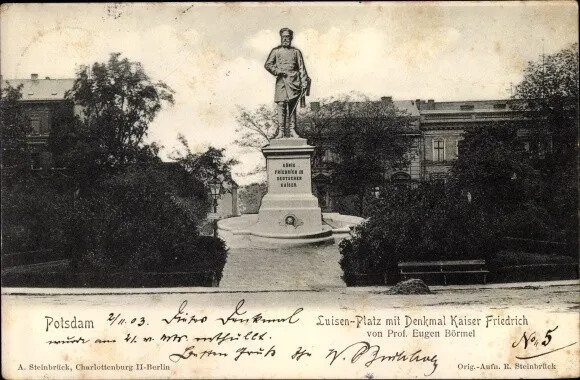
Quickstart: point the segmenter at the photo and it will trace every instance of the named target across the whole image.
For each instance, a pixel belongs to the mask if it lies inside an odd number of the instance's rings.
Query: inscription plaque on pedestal
[[[316,197],[312,194],[311,185],[311,157],[315,147],[306,144],[306,139],[300,138],[282,138],[272,140],[262,151],[267,161],[268,191],[262,200],[257,223],[251,227],[252,233],[259,236],[290,238],[317,238],[331,235],[331,228],[322,224],[322,214]]]

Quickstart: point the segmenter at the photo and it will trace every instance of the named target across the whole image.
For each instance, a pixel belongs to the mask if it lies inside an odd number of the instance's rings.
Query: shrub
[[[258,213],[261,205],[261,201],[263,197],[267,192],[267,184],[264,182],[260,183],[254,183],[245,186],[241,188],[239,192],[240,210],[241,214],[249,214]]]
[[[73,205],[73,190],[54,178],[44,178],[33,176],[28,176],[10,186],[2,186],[2,253],[10,253],[22,251],[28,251],[52,248],[54,244],[62,240],[62,217]]]
[[[542,264],[565,264],[577,262],[578,261],[569,256],[554,255],[550,255],[534,253],[509,251],[500,251],[495,254],[492,260],[488,261],[488,266],[495,268],[500,268],[512,266]]]
[[[386,273],[388,278],[396,278],[398,261],[422,261],[485,258],[496,249],[496,228],[493,219],[489,218],[460,198],[440,185],[432,184],[425,184],[415,189],[386,189],[382,198],[377,202],[372,203],[372,215],[368,221],[355,228],[353,236],[340,244],[341,259],[340,263],[344,273]]]
[[[157,272],[180,271],[214,271],[221,276],[227,252],[225,245],[220,239],[199,236],[198,227],[208,208],[208,203],[202,187],[186,175],[182,179],[174,172],[152,166],[144,167],[134,167],[110,176],[79,201],[75,210],[67,219],[66,238],[60,248],[68,253],[73,259],[73,265],[80,271],[153,271]]]
[[[554,224],[550,215],[545,209],[534,202],[529,202],[519,206],[516,210],[503,216],[501,223],[503,232],[507,236],[518,238],[541,240],[554,240],[556,234],[553,228]]]

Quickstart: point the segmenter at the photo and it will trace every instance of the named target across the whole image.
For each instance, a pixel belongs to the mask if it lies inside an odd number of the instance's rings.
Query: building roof
[[[472,112],[484,112],[511,111],[515,110],[511,107],[514,103],[514,100],[510,99],[497,99],[495,100],[477,100],[455,101],[434,102],[433,100],[425,101],[418,100],[414,102],[419,108],[421,114],[432,113]]]
[[[410,100],[381,100],[379,101],[372,101],[372,103],[377,104],[385,104],[392,103],[395,108],[402,112],[405,112],[409,116],[416,117],[420,116],[420,113],[414,102]],[[348,103],[356,105],[367,103],[363,101],[355,101]]]
[[[74,79],[11,79],[9,80],[3,80],[1,85],[3,89],[7,82],[13,87],[17,87],[22,84],[23,85],[22,92],[22,100],[29,101],[63,100],[67,91],[73,88]]]
[[[414,101],[410,100],[393,100],[393,103],[395,107],[402,111],[407,113],[410,116],[420,116],[420,112],[416,105]]]
[[[413,117],[419,117],[420,113],[414,101],[410,100],[394,100],[386,97],[381,100],[377,101],[370,101],[370,103],[377,104],[390,104],[392,103],[394,107],[402,112],[404,112]],[[353,106],[355,110],[358,106],[362,108],[365,104],[369,104],[369,101],[348,101],[348,104]],[[318,102],[311,102],[311,106],[315,105],[318,107],[324,108],[327,105],[322,105]],[[344,103],[338,100],[329,104]]]

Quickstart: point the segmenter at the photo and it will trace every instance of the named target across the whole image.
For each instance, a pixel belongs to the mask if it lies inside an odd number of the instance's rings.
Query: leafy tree
[[[469,196],[475,206],[502,211],[508,211],[533,198],[539,189],[539,175],[534,169],[521,141],[517,135],[517,130],[510,125],[489,125],[466,131],[462,144],[462,151],[452,168],[451,184],[459,191],[463,191],[466,197]]]
[[[395,108],[392,103],[370,101],[366,98],[355,101],[350,95],[335,99],[330,99],[321,107],[310,112],[307,116],[309,122],[303,124],[303,133],[312,145],[317,146],[317,155],[323,155],[327,149],[340,158],[333,163],[332,174],[332,181],[343,195],[357,195],[359,199],[359,215],[364,215],[364,198],[369,188],[383,185],[389,166],[406,162],[412,141],[406,134],[411,126],[411,120],[406,114]]]
[[[94,173],[103,170],[119,168],[137,162],[141,162],[156,158],[158,147],[154,144],[144,144],[144,139],[147,135],[149,126],[165,104],[173,104],[173,91],[163,82],[153,82],[144,71],[140,63],[130,61],[120,57],[120,53],[112,53],[107,63],[94,63],[90,71],[80,70],[71,90],[67,92],[65,97],[80,108],[74,130],[67,130],[55,138],[68,141],[67,158],[67,166],[79,173],[85,173],[88,178],[94,178]]]
[[[66,96],[67,100],[82,108],[74,122],[65,106],[53,115],[56,120],[49,142],[49,148],[62,159],[68,170],[42,176],[29,176],[18,182],[9,193],[3,185],[2,202],[9,206],[3,214],[3,244],[14,250],[50,248],[69,256],[75,268],[81,271],[108,271],[115,270],[138,271],[214,271],[220,278],[227,254],[225,243],[220,239],[200,236],[198,227],[205,218],[210,205],[203,183],[214,170],[230,179],[230,167],[235,161],[224,159],[222,150],[212,148],[200,155],[193,155],[189,150],[183,160],[184,166],[174,163],[162,163],[157,154],[158,146],[143,143],[150,124],[165,103],[173,103],[173,91],[161,82],[152,83],[139,64],[119,58],[119,54],[112,54],[107,64],[94,63],[91,77],[84,71],[79,72],[73,88]],[[19,131],[18,95],[15,90],[6,93],[12,102],[3,101],[3,134],[12,133],[10,143],[21,148],[25,131]]]
[[[236,116],[237,126],[235,131],[237,138],[232,144],[241,148],[243,152],[261,152],[261,148],[267,145],[274,137],[278,131],[279,125],[275,108],[264,105],[260,105],[257,109],[251,110],[244,107],[238,106],[238,113]],[[246,177],[266,172],[265,160],[262,159],[255,167],[244,173],[238,173],[241,177]]]
[[[524,72],[524,79],[516,88],[515,98],[520,109],[535,116],[526,122],[530,131],[531,148],[540,151],[541,155],[533,162],[534,166],[542,175],[542,185],[539,191],[541,206],[547,210],[558,240],[566,241],[577,248],[578,236],[578,195],[577,191],[578,177],[577,159],[578,155],[578,123],[579,59],[578,44],[576,43],[552,55],[543,56],[535,62],[530,62]]]
[[[0,117],[1,137],[0,135],[3,187],[13,180],[23,175],[29,168],[28,145],[27,147],[26,136],[31,130],[27,119],[23,112],[22,107],[19,101],[22,97],[22,85],[14,88],[7,81],[5,87],[3,85],[0,102]]]
[[[261,205],[261,201],[263,197],[267,192],[267,183],[263,182],[259,183],[253,183],[242,187],[239,192],[238,195],[240,203],[240,207],[241,213],[245,214],[258,213],[259,209]]]
[[[236,159],[227,159],[224,154],[225,149],[218,149],[210,146],[205,152],[199,153],[192,152],[188,142],[181,133],[178,137],[179,142],[182,144],[183,150],[174,152],[172,157],[190,173],[202,183],[207,184],[211,179],[216,177],[222,181],[229,182],[233,182],[231,171],[233,166],[239,163]]]
[[[524,77],[521,83],[516,86],[514,95],[515,103],[521,110],[533,113],[534,118],[528,122],[535,133],[536,140],[534,145],[545,144],[547,139],[551,139],[553,147],[547,158],[557,166],[568,164],[575,159],[577,148],[578,119],[579,59],[578,44],[576,43],[552,55],[544,56],[539,60],[529,62],[527,67],[524,71]]]
[[[542,198],[543,189],[546,185],[544,176],[534,168],[534,161],[524,149],[522,141],[517,135],[517,129],[509,123],[505,125],[491,125],[468,131],[462,144],[462,153],[452,167],[451,189],[469,202],[469,207],[477,211],[479,218],[497,226],[504,236],[534,239],[554,240],[558,238],[553,219],[550,215]]]
[[[271,139],[275,136],[279,126],[276,114],[276,110],[265,105],[261,105],[254,111],[238,106],[238,114],[236,118],[238,125],[235,131],[239,137],[233,142],[237,146],[251,150],[259,150],[264,146],[268,144]]]

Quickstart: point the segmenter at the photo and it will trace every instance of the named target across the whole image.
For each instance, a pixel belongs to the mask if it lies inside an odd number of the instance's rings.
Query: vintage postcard
[[[446,2],[2,4],[0,8],[2,167],[2,377],[8,379],[374,378],[576,378],[580,376],[580,292],[578,250],[578,4],[571,1],[529,2]]]

